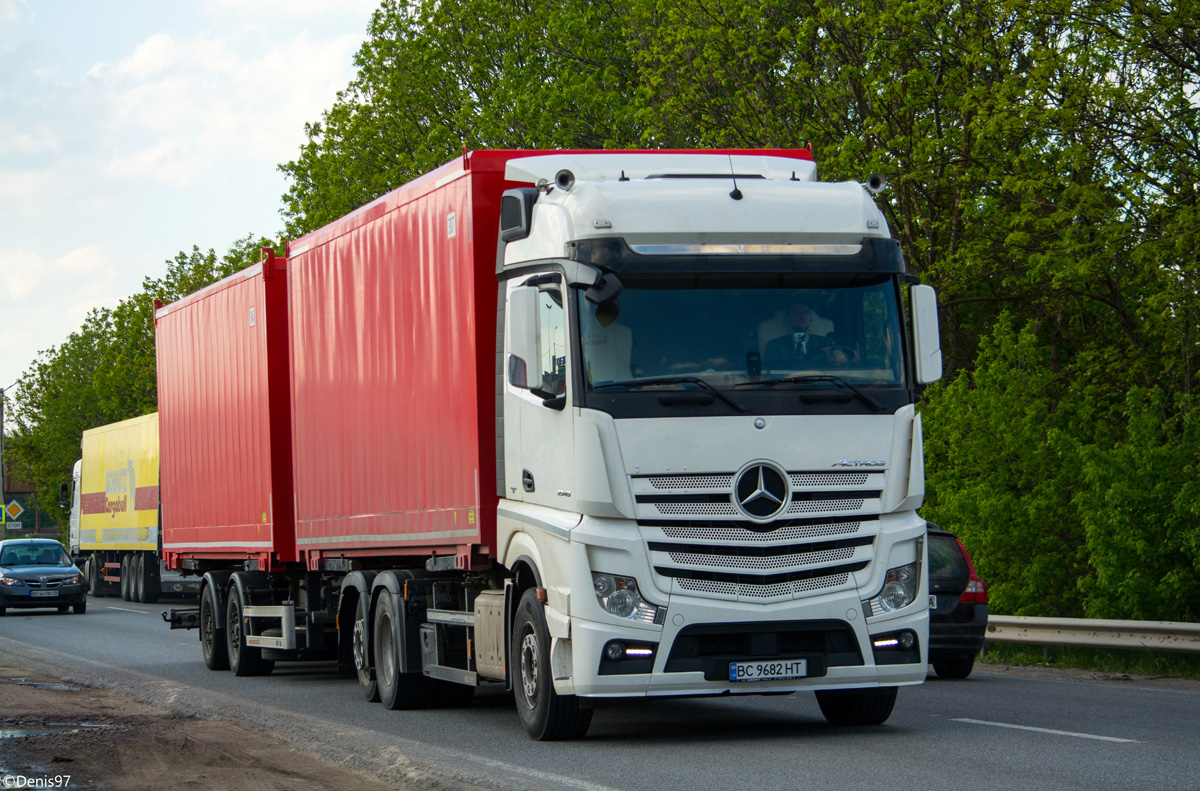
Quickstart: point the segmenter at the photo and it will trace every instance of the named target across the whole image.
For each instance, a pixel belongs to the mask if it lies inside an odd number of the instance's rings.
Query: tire
[[[3,607],[0,607],[0,617],[4,617],[6,613],[7,608]]]
[[[879,725],[886,721],[892,713],[897,696],[897,687],[884,687],[876,689],[854,690],[822,690],[815,693],[821,711],[828,723],[837,726],[856,726]]]
[[[974,655],[964,659],[960,659],[936,661],[932,663],[939,679],[966,679],[972,672],[975,659]]]
[[[86,613],[87,603],[86,594],[81,600],[72,606],[75,615],[80,615]]]
[[[375,673],[380,701],[387,708],[393,710],[425,709],[430,705],[433,689],[433,680],[418,672],[401,673],[400,651],[404,650],[404,636],[401,631],[402,626],[392,594],[385,592],[378,598],[374,621],[373,646]]]
[[[574,739],[584,737],[592,717],[592,709],[581,709],[579,698],[572,695],[560,695],[554,691],[550,663],[550,640],[542,603],[537,600],[535,590],[529,589],[523,595],[518,607],[513,629],[510,664],[518,714],[530,737],[539,741]]]
[[[156,603],[159,599],[161,592],[157,557],[148,553],[139,555],[137,580],[138,580],[139,601],[143,603]]]
[[[211,585],[205,585],[200,597],[200,637],[205,665],[212,671],[229,670],[229,657],[226,642],[225,629],[216,627],[216,620],[218,609],[216,594]]]
[[[273,669],[275,661],[263,659],[262,648],[247,646],[245,642],[246,633],[242,615],[244,603],[238,586],[232,584],[227,595],[226,618],[226,641],[229,667],[236,676],[255,676],[269,674]]]
[[[86,558],[84,573],[87,586],[87,591],[94,597],[98,595],[98,586],[96,556],[90,555]]]
[[[369,594],[359,598],[351,639],[353,660],[360,690],[364,698],[369,702],[380,702],[380,695],[374,667],[371,663],[369,634],[370,626]]]
[[[130,568],[132,557],[127,554],[122,554],[120,564],[120,593],[122,600],[128,602],[132,601],[132,589],[131,591],[132,576]]]
[[[130,588],[131,601],[139,603],[144,602],[144,587],[143,583],[144,567],[144,555],[140,553],[129,556]]]

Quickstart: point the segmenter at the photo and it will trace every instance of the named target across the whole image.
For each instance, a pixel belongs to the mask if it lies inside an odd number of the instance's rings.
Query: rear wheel
[[[130,589],[132,602],[144,602],[144,555],[139,553],[130,556],[129,571],[130,569]]]
[[[815,693],[820,709],[829,724],[839,726],[858,726],[882,724],[890,717],[897,697],[897,687],[885,687],[876,689],[854,690],[822,690]]]
[[[942,679],[965,679],[972,673],[975,657],[971,656],[964,659],[960,659],[936,661],[932,663],[938,677]]]
[[[138,588],[140,595],[138,600],[144,603],[157,603],[161,592],[157,556],[149,554],[143,554],[139,556],[138,573]]]
[[[542,605],[532,588],[524,593],[519,604],[513,629],[512,660],[513,683],[518,714],[529,735],[536,740],[558,740],[580,738],[587,732],[593,710],[581,708],[579,699],[572,695],[560,695],[554,690],[550,666],[550,639]]]
[[[245,639],[247,635],[246,620],[241,616],[244,604],[240,590],[236,585],[230,588],[227,598],[226,619],[226,635],[229,666],[236,676],[267,675],[273,670],[274,661],[263,659],[261,648],[246,645]]]
[[[418,672],[401,673],[401,653],[404,649],[404,638],[402,632],[402,623],[398,615],[393,597],[390,593],[384,592],[377,602],[374,623],[373,643],[375,672],[380,700],[389,710],[427,708],[432,700],[433,680]]]
[[[352,651],[356,674],[363,697],[370,702],[378,702],[380,698],[374,667],[371,666],[370,658],[369,631],[370,627],[369,612],[370,597],[365,595],[359,598],[352,636]]]
[[[200,636],[204,661],[208,668],[215,671],[229,669],[229,658],[224,629],[217,627],[217,598],[213,586],[206,584],[201,595],[200,612]]]
[[[130,568],[132,557],[127,554],[120,555],[120,594],[123,601],[132,601],[132,576]]]

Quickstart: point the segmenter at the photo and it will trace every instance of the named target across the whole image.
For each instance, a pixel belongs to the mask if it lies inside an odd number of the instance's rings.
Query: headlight
[[[641,596],[635,578],[592,572],[594,589],[601,607],[608,613],[621,618],[649,623],[661,623],[659,614],[660,608],[644,600]]]
[[[66,585],[78,584],[82,582],[82,577],[79,575],[75,575],[70,577],[64,578],[61,582]]]
[[[6,577],[0,577],[0,584],[9,587],[13,587],[24,586],[25,584],[24,580]]]
[[[920,581],[920,561],[891,569],[887,573],[884,584],[878,596],[862,603],[865,616],[870,617],[895,611],[909,605],[915,601]]]

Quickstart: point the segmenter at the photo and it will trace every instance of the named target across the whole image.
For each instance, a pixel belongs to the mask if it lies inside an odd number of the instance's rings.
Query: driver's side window
[[[530,383],[543,395],[550,397],[566,394],[566,368],[567,346],[566,319],[561,290],[555,289],[541,290],[538,296],[538,318],[537,322],[538,362]]]

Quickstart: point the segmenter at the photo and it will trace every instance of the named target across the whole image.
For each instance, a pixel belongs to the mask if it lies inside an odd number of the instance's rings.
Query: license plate
[[[729,681],[734,682],[743,682],[797,679],[806,677],[807,665],[807,659],[794,659],[769,662],[731,662],[729,666]]]
[[[30,592],[30,597],[54,597],[58,595],[58,591],[54,590],[34,590]]]

